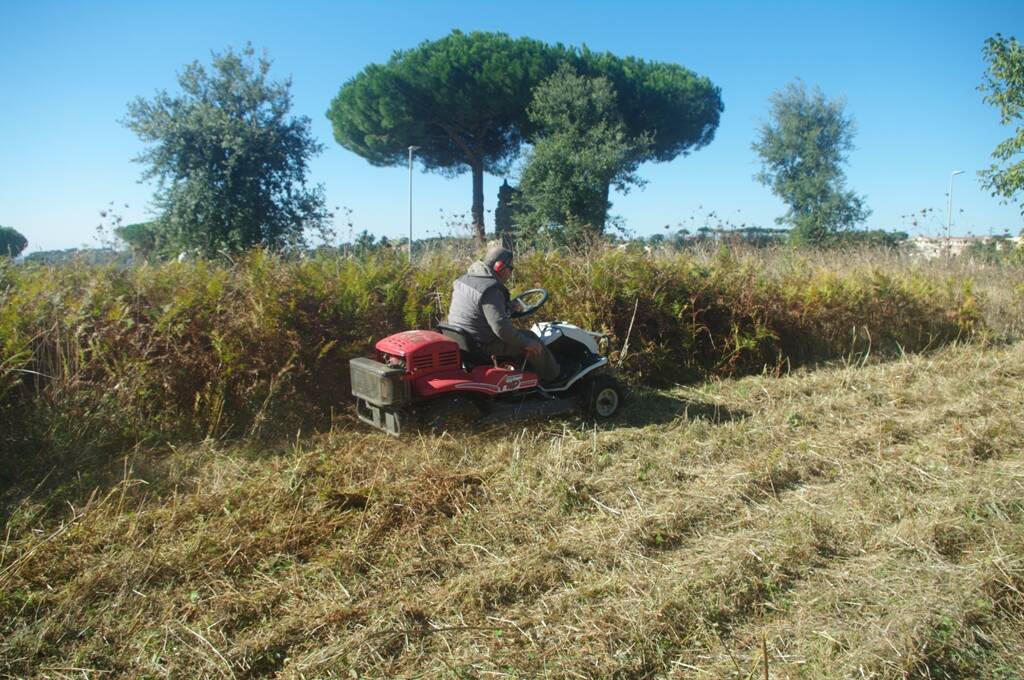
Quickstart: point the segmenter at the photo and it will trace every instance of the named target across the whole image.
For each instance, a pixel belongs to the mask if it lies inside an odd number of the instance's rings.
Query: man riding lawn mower
[[[505,285],[514,271],[513,253],[506,248],[492,248],[482,261],[473,263],[466,274],[455,281],[447,323],[439,324],[436,331],[413,330],[395,334],[376,342],[376,359],[358,358],[350,360],[351,383],[358,417],[366,423],[397,436],[416,418],[434,426],[457,414],[477,422],[504,422],[525,416],[562,414],[580,408],[588,415],[601,419],[613,417],[624,399],[621,385],[608,371],[608,359],[600,354],[598,341],[604,336],[561,321],[540,322],[529,331],[517,330],[510,319],[529,316],[539,310],[549,298],[546,289],[530,289],[513,299]]]

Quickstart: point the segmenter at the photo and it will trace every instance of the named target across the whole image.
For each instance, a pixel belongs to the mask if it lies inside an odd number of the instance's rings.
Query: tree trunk
[[[602,207],[602,211],[600,217],[600,222],[597,226],[599,230],[597,235],[604,235],[610,206],[609,198],[610,190],[610,182],[605,182],[604,187],[604,193]]]
[[[484,205],[483,186],[483,172],[482,163],[471,164],[473,187],[473,195],[471,213],[475,239],[480,246],[485,245]]]

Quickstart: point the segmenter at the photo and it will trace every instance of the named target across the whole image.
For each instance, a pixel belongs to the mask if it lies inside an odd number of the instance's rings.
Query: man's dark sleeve
[[[482,297],[480,303],[481,309],[491,329],[505,343],[519,350],[524,350],[527,342],[519,333],[509,317],[504,296],[499,288],[492,288]]]

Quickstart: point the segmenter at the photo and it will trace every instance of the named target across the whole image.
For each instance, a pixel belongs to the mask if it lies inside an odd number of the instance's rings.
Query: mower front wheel
[[[625,391],[621,383],[611,375],[603,374],[596,376],[585,385],[580,394],[581,405],[586,416],[601,420],[609,419],[618,412],[625,400]]]

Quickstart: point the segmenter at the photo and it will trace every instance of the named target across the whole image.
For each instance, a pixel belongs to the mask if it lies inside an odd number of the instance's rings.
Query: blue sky
[[[311,180],[325,185],[330,206],[349,207],[355,228],[395,237],[408,232],[408,176],[406,168],[375,168],[334,142],[325,112],[341,86],[368,64],[386,61],[393,51],[446,35],[451,29],[495,31],[682,65],[710,78],[722,91],[725,109],[715,140],[705,148],[670,162],[642,166],[647,188],[614,198],[614,210],[636,234],[647,235],[670,228],[702,226],[711,211],[734,222],[770,226],[786,207],[752,178],[759,166],[750,146],[767,115],[769,95],[797,78],[833,97],[843,96],[859,128],[847,170],[848,186],[865,196],[873,212],[867,226],[935,234],[943,231],[950,172],[963,169],[954,189],[954,233],[1019,232],[1024,225],[1018,206],[1001,204],[980,187],[976,172],[989,164],[992,148],[1012,134],[976,89],[984,72],[982,42],[997,32],[1024,38],[1024,2],[551,2],[489,3],[441,2],[73,2],[6,0],[0,3],[1,91],[0,122],[0,224],[18,229],[30,240],[29,251],[92,245],[100,211],[113,200],[127,222],[146,220],[153,186],[137,183],[143,167],[131,161],[143,146],[120,122],[131,98],[176,90],[176,74],[191,60],[209,61],[210,53],[251,43],[273,59],[272,77],[293,79],[294,113],[310,117],[314,134],[327,148],[311,165]],[[451,180],[417,170],[414,179],[414,225],[418,236],[466,221],[471,195],[469,174]],[[493,209],[500,178],[485,178],[485,207]],[[916,228],[905,215],[933,207]]]

